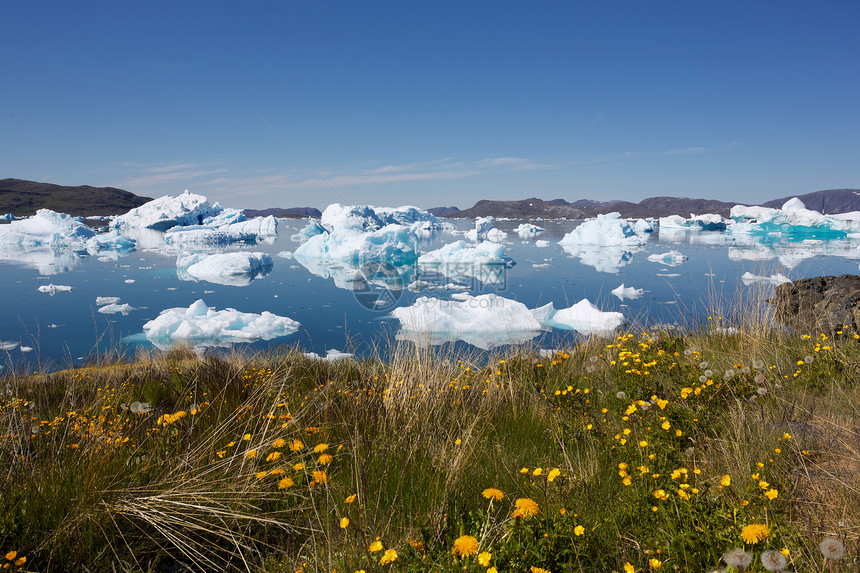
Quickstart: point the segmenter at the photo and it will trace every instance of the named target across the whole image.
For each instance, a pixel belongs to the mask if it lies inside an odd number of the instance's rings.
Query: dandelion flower
[[[372,553],[380,551],[383,549],[383,545],[378,539],[371,543],[369,547],[369,551]]]
[[[479,543],[477,539],[470,535],[464,535],[454,540],[453,554],[459,556],[468,557],[478,553]]]
[[[625,573],[635,573],[635,569],[633,565],[628,562],[625,562],[625,564],[623,568]]]
[[[538,512],[538,504],[530,498],[520,498],[515,501],[515,508],[511,515],[517,518],[527,518],[536,515]]]
[[[772,500],[778,497],[778,490],[772,488],[767,491],[766,491],[764,495],[770,500]]]
[[[554,468],[548,473],[547,478],[546,478],[548,482],[553,482],[561,473],[560,469],[556,468]]]
[[[247,459],[251,459],[255,457],[257,455],[257,451],[256,449],[252,449],[252,450],[247,451],[245,456]]]
[[[752,555],[740,548],[734,548],[723,555],[723,561],[729,566],[741,570],[745,569],[752,563]]]
[[[535,476],[540,476],[542,473],[542,468],[538,467],[531,473]]]
[[[340,521],[339,525],[341,529],[343,529],[347,528],[350,522],[348,518],[347,517],[343,517]]]
[[[844,555],[844,551],[845,551],[843,543],[838,539],[827,537],[819,544],[819,548],[824,557],[836,561],[841,560]]]
[[[350,504],[354,502],[356,500],[357,494],[352,494],[345,499],[344,503],[346,504]]]
[[[275,448],[281,448],[285,446],[286,445],[286,441],[282,438],[278,438],[273,442],[272,447]]]
[[[485,567],[489,565],[492,555],[491,553],[485,551],[478,554],[477,560],[480,565]]]
[[[293,465],[293,470],[295,471],[299,471],[303,470],[305,466],[304,465],[304,464],[300,462]]]
[[[322,465],[326,465],[330,464],[333,460],[333,456],[329,454],[321,454],[318,459],[318,463]]]
[[[304,448],[304,445],[302,441],[298,439],[295,439],[291,441],[289,445],[289,449],[294,452]]]
[[[580,525],[579,525],[574,528],[574,533],[576,536],[580,536],[584,535],[585,531],[584,527]]]
[[[785,556],[781,552],[773,550],[767,550],[762,553],[761,558],[762,566],[768,571],[783,571],[787,565],[787,561]]]
[[[282,455],[281,452],[276,451],[269,454],[266,458],[267,462],[271,461],[275,461],[279,459]]]
[[[662,568],[663,564],[659,559],[655,558],[651,558],[648,563],[649,563],[650,568],[656,570]]]
[[[316,453],[321,453],[327,450],[329,446],[327,443],[321,443],[315,446],[313,451]]]
[[[550,573],[548,570],[541,568],[533,566],[531,566],[530,569],[530,573]]]
[[[380,560],[380,564],[385,565],[393,562],[397,560],[398,556],[397,552],[393,549],[387,549],[384,554]]]
[[[24,565],[27,561],[27,557],[26,556],[22,556],[15,561],[14,564],[16,567],[20,567]]]
[[[14,560],[15,559],[17,555],[17,551],[9,551],[5,556],[6,559],[10,561]]]
[[[760,541],[768,536],[769,532],[767,526],[763,524],[757,524],[750,524],[744,527],[741,532],[741,537],[746,544],[756,544]]]
[[[720,481],[720,485],[723,487],[729,487],[731,484],[731,479],[730,475],[726,474],[724,475],[723,475]]]
[[[283,477],[278,483],[278,489],[285,489],[290,487],[295,483],[292,479],[288,477]]]
[[[322,484],[327,483],[328,477],[325,471],[321,470],[316,470],[312,472],[312,484]]]
[[[501,501],[506,495],[500,490],[496,488],[487,488],[482,492],[482,496],[487,499],[490,499],[496,501]]]

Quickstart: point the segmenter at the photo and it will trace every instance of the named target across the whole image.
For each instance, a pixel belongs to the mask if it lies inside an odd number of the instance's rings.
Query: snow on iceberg
[[[644,289],[638,289],[634,287],[627,287],[622,283],[620,286],[610,292],[621,300],[630,299],[636,299],[641,297],[644,293]]]
[[[522,223],[515,230],[519,237],[526,239],[531,238],[538,234],[546,231],[546,229],[529,223]]]
[[[114,304],[120,303],[121,297],[109,296],[100,296],[96,298],[96,305],[98,306]]]
[[[620,268],[631,261],[634,253],[643,249],[653,229],[648,222],[641,219],[633,223],[621,218],[619,213],[610,213],[605,215],[599,215],[595,218],[586,220],[572,231],[566,234],[558,243],[568,254],[579,258],[581,263],[591,266],[601,272],[618,273]]]
[[[217,203],[211,205],[206,197],[186,191],[177,197],[165,196],[155,199],[131,210],[125,214],[115,218],[111,224],[114,228],[137,227],[164,231],[175,226],[203,225],[205,219],[218,216],[224,209]]]
[[[660,233],[665,229],[679,229],[697,231],[724,231],[727,227],[726,220],[718,214],[709,214],[697,215],[691,214],[690,218],[686,219],[678,215],[672,215],[660,218],[658,222]]]
[[[186,308],[172,308],[161,311],[158,317],[144,324],[143,329],[146,339],[161,349],[168,349],[177,343],[190,343],[197,348],[216,346],[227,346],[239,342],[252,342],[258,340],[269,340],[294,333],[301,326],[297,321],[265,311],[260,314],[246,313],[230,308],[218,311],[213,307],[208,307],[201,298]]]
[[[72,290],[72,286],[48,284],[50,285],[43,285],[37,288],[41,292],[50,294],[52,296],[59,292],[69,292]]]
[[[505,271],[512,263],[511,259],[505,256],[505,246],[489,242],[471,244],[461,240],[443,246],[439,249],[423,254],[418,258],[419,269],[424,273],[437,273],[454,280],[475,278],[486,284],[497,284],[503,282],[505,277]]]
[[[648,256],[648,260],[668,266],[673,267],[683,264],[689,258],[675,249],[666,253],[654,254]]]
[[[135,249],[136,242],[132,238],[121,235],[118,231],[114,230],[105,233],[99,234],[88,239],[85,246],[88,253],[92,255],[97,255],[104,251],[114,251],[120,253],[128,253]]]
[[[355,354],[340,351],[336,349],[328,349],[325,356],[321,356],[314,352],[302,353],[307,358],[313,360],[317,360],[333,362],[345,359],[352,358]]]
[[[749,272],[745,272],[741,277],[741,281],[748,286],[755,283],[767,283],[776,286],[786,283],[792,283],[791,279],[779,273],[769,276],[765,276],[755,275]]]
[[[401,328],[396,339],[411,341],[421,345],[438,344],[460,340],[482,349],[488,349],[497,345],[522,343],[531,340],[542,331],[541,324],[523,303],[491,294],[472,296],[466,293],[452,294],[452,301],[420,296],[411,306],[395,308],[391,313],[400,323]]]
[[[320,225],[317,221],[312,219],[308,222],[306,226],[290,237],[291,241],[302,243],[312,237],[326,232],[326,229]]]
[[[177,274],[181,280],[203,280],[211,283],[232,286],[248,286],[255,278],[266,275],[271,271],[273,264],[272,258],[267,254],[260,252],[232,252],[213,254],[182,254],[177,259]]]
[[[475,228],[470,230],[465,233],[466,238],[475,242],[488,238],[488,233],[492,230],[495,219],[492,217],[480,217],[475,220]]]
[[[605,335],[610,333],[624,323],[624,315],[619,312],[603,312],[586,299],[584,299],[569,308],[557,310],[551,317],[551,324],[558,328],[575,330],[584,334],[594,334]]]

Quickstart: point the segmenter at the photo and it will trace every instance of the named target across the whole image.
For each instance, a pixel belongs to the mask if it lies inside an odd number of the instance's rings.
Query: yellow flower
[[[343,517],[340,521],[340,525],[339,523],[341,529],[345,529],[349,525],[350,521],[347,517]]]
[[[286,441],[281,438],[277,438],[273,443],[273,448],[281,448],[285,446],[286,445]]]
[[[778,491],[772,488],[767,491],[766,491],[764,495],[770,500],[772,500],[778,497]]]
[[[303,448],[304,446],[303,442],[299,439],[295,439],[290,442],[289,447],[291,451],[297,451]]]
[[[531,566],[530,569],[530,573],[550,573],[548,570],[541,568],[533,566]]]
[[[380,560],[380,564],[385,565],[393,562],[397,560],[398,556],[397,552],[393,549],[389,549],[385,551],[383,556]]]
[[[371,553],[380,551],[384,548],[383,547],[382,543],[378,539],[376,540],[370,544],[369,549]]]
[[[661,424],[662,429],[667,430],[669,430],[671,426],[670,422],[667,420]]]
[[[639,446],[645,448],[643,447],[647,447],[648,443],[647,441],[643,440],[642,439],[639,443]]]
[[[300,462],[293,465],[293,470],[296,471],[300,471],[304,469],[304,464]]]
[[[649,565],[652,569],[656,570],[661,568],[663,564],[660,560],[655,558],[651,558],[650,560],[649,558]]]
[[[660,500],[664,500],[668,499],[668,495],[663,489],[659,489],[653,492],[654,497]]]
[[[482,496],[487,499],[490,499],[496,501],[501,501],[506,495],[500,490],[496,488],[489,488],[482,491]]]
[[[255,457],[257,455],[257,451],[258,450],[255,449],[247,451],[245,456],[247,459],[251,459]]]
[[[250,433],[246,433],[243,437],[242,439],[245,441],[250,441],[251,439],[251,435]]]
[[[321,454],[318,459],[318,463],[322,465],[327,465],[331,463],[333,459],[333,457],[329,454]]]
[[[311,485],[322,484],[327,483],[328,478],[326,472],[322,470],[316,470],[312,472],[312,480]]]
[[[768,536],[769,531],[766,525],[762,524],[757,524],[750,524],[744,527],[741,532],[741,537],[745,543],[751,544],[755,544]]]
[[[574,533],[576,536],[580,536],[584,535],[585,531],[584,527],[580,525],[579,525],[574,528]]]
[[[292,479],[288,477],[283,477],[278,483],[278,489],[285,489],[290,487],[295,483]]]
[[[459,556],[468,557],[478,553],[479,543],[475,537],[468,535],[462,535],[454,541],[453,554]]]
[[[498,571],[495,567],[491,567],[487,569],[486,573],[498,573]]]
[[[327,450],[329,446],[327,443],[320,443],[314,447],[314,452],[317,453],[321,453]]]
[[[256,479],[260,479],[264,477],[268,474],[268,473],[269,472],[264,470],[255,474]]]
[[[281,452],[276,451],[269,454],[266,458],[267,462],[271,461],[275,461],[279,459],[282,455]]]
[[[542,473],[542,468],[538,467],[531,473],[535,476],[540,476]]]
[[[521,474],[527,474],[529,471],[527,467],[522,467],[520,471]]]
[[[720,481],[720,485],[723,487],[729,487],[731,484],[731,479],[730,475],[726,474],[724,475],[723,475]]]
[[[356,500],[357,494],[352,494],[345,499],[344,503],[346,504],[350,504],[354,502]]]
[[[477,559],[478,563],[482,566],[488,566],[492,557],[491,553],[485,551],[478,554]]]
[[[551,470],[548,474],[546,478],[548,482],[553,482],[561,473],[560,469],[556,468]]]
[[[10,561],[14,560],[15,559],[17,555],[17,551],[9,551],[5,556],[6,559]]]
[[[536,515],[538,512],[538,504],[529,498],[520,498],[515,501],[515,508],[512,515],[517,518],[527,518]]]
[[[635,573],[635,569],[633,565],[628,562],[625,562],[624,568],[624,572],[627,573]]]
[[[22,556],[15,561],[14,564],[16,567],[20,567],[24,565],[27,561],[27,557],[26,556]]]

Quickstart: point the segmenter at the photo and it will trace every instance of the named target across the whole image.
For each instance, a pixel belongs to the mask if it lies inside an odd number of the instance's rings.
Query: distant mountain
[[[15,179],[1,179],[0,184],[0,214],[10,213],[16,216],[34,215],[38,209],[45,208],[78,216],[122,214],[151,200],[120,189],[110,187],[66,186]]]
[[[319,209],[307,207],[296,207],[292,208],[270,208],[261,210],[243,209],[245,215],[250,218],[259,217],[263,217],[272,215],[283,218],[302,218],[309,217],[318,218],[322,215]]]
[[[518,218],[579,218],[590,217],[611,212],[619,212],[624,217],[632,218],[649,217],[661,217],[671,215],[681,215],[688,218],[690,214],[717,213],[727,217],[730,210],[736,203],[731,203],[713,200],[672,197],[652,197],[637,203],[616,200],[606,201],[598,201],[583,199],[570,203],[562,199],[546,201],[535,198],[512,201],[494,201],[480,200],[471,208],[446,216],[453,217],[479,217],[488,216]]]
[[[860,211],[860,189],[834,189],[818,191],[801,195],[789,196],[763,203],[762,206],[774,208],[780,208],[785,202],[794,197],[801,199],[808,209],[814,210],[826,214],[837,214],[855,211]]]
[[[441,216],[456,217],[461,210],[455,206],[451,206],[449,207],[435,207],[426,210],[435,216],[439,217]]]
[[[472,208],[460,211],[448,217],[465,217],[469,218],[489,216],[516,218],[582,218],[587,216],[585,212],[561,199],[546,201],[534,198],[513,201],[498,201],[482,200],[477,202]]]

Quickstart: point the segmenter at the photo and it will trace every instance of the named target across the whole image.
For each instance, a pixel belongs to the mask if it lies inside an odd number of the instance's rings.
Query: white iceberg
[[[83,248],[87,240],[95,236],[96,232],[76,218],[64,213],[60,213],[47,209],[39,209],[35,215],[26,219],[14,220],[8,224],[0,225],[0,245],[19,245],[27,247],[47,246],[52,247],[70,247]]]
[[[584,334],[596,334],[605,335],[610,333],[624,323],[624,315],[619,312],[603,312],[586,299],[584,299],[569,308],[557,310],[552,316],[551,322],[556,328],[571,329]]]
[[[217,217],[224,209],[218,204],[210,204],[207,198],[187,190],[177,197],[165,196],[153,200],[131,210],[125,214],[115,218],[111,224],[114,228],[146,228],[164,231],[175,226],[202,225],[207,218]]]
[[[303,353],[305,357],[312,360],[316,360],[332,362],[352,358],[355,354],[340,351],[336,349],[328,349],[325,356],[321,356],[318,354],[313,352]]]
[[[520,237],[525,239],[533,237],[538,234],[546,231],[546,229],[529,223],[522,223],[516,228],[516,232]]]
[[[190,343],[198,348],[213,346],[228,346],[237,342],[252,342],[258,340],[269,340],[294,333],[301,326],[297,321],[265,311],[260,314],[246,313],[230,308],[218,311],[207,306],[200,298],[187,308],[171,308],[162,311],[158,317],[144,324],[143,329],[146,339],[162,349],[169,348],[176,343]]]
[[[265,276],[271,271],[273,264],[271,256],[261,252],[232,252],[213,254],[188,254],[180,255],[177,259],[177,274],[181,280],[201,280],[216,284],[231,286],[246,286],[259,276]]]
[[[257,234],[241,229],[231,229],[230,226],[223,228],[218,228],[201,225],[175,226],[164,233],[163,237],[165,244],[178,248],[190,248],[232,244],[239,243],[255,244],[257,240]]]
[[[543,248],[547,247],[550,245],[549,241],[545,240],[536,240],[534,244],[538,247]]]
[[[317,222],[318,221],[312,219],[307,224],[304,228],[290,237],[291,241],[303,243],[312,237],[328,231]]]
[[[480,240],[487,239],[488,233],[492,230],[495,219],[492,217],[483,217],[475,219],[475,228],[466,232],[465,236],[470,240],[476,242]]]
[[[488,349],[497,345],[522,343],[532,339],[541,332],[541,324],[524,304],[492,294],[473,296],[466,293],[452,294],[452,301],[426,297],[419,297],[412,306],[395,308],[391,314],[400,321],[401,329],[396,336],[400,340],[410,340],[420,345],[437,344],[461,340],[479,348]]]
[[[568,254],[579,258],[581,263],[591,266],[601,272],[618,273],[620,268],[631,261],[635,252],[643,249],[653,229],[647,221],[641,219],[631,222],[621,218],[619,213],[609,213],[585,221],[563,237],[559,243]]]
[[[697,215],[691,214],[690,218],[686,219],[678,215],[673,215],[666,217],[659,218],[658,224],[661,235],[664,229],[678,229],[696,231],[724,231],[727,227],[727,222],[720,214],[709,214]]]
[[[687,256],[675,250],[664,253],[648,255],[648,260],[668,266],[673,267],[681,265],[688,260]]]
[[[644,293],[644,289],[638,289],[634,287],[626,287],[623,283],[619,286],[610,292],[621,300],[630,299],[636,299],[641,297]]]
[[[99,306],[115,304],[119,303],[122,297],[110,296],[100,296],[96,298],[96,305]]]
[[[806,238],[816,238],[825,239],[846,237],[848,233],[860,232],[860,222],[855,213],[838,216],[826,215],[807,209],[800,199],[794,198],[786,202],[781,209],[737,205],[731,209],[730,216],[736,222],[728,228],[732,234],[748,233],[760,235],[779,233],[784,239],[795,240]]]
[[[132,238],[122,235],[117,230],[113,230],[106,233],[102,233],[94,236],[88,239],[85,245],[87,252],[92,255],[97,255],[105,251],[114,251],[124,253],[130,252],[135,249],[135,242]]]
[[[125,315],[136,309],[127,303],[119,304],[114,303],[112,304],[108,304],[98,309],[98,312],[104,314],[115,314],[120,313]]]
[[[747,286],[756,283],[767,283],[776,286],[787,283],[792,283],[792,280],[785,276],[779,273],[769,276],[762,276],[753,274],[749,272],[745,272],[741,277],[741,281]]]
[[[460,240],[447,244],[440,248],[421,255],[418,259],[419,269],[423,272],[438,273],[454,280],[475,278],[486,284],[497,284],[503,282],[505,277],[505,269],[511,264],[511,260],[505,256],[505,246],[489,242],[473,244]]]
[[[52,296],[59,292],[69,292],[73,289],[71,286],[63,285],[58,285],[50,284],[48,285],[43,285],[38,287],[38,290],[41,292],[50,294]]]

